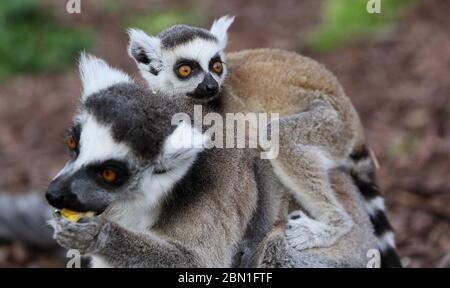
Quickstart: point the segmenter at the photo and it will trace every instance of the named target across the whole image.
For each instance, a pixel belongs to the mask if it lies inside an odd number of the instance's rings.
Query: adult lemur
[[[83,218],[75,224],[56,213],[51,223],[55,230],[55,239],[65,248],[75,249],[93,257],[93,267],[230,267],[236,246],[242,237],[256,204],[256,186],[250,154],[241,149],[203,149],[205,138],[201,131],[202,127],[197,128],[184,121],[173,127],[172,117],[176,112],[192,113],[193,105],[191,99],[171,98],[158,94],[151,95],[145,89],[138,86],[124,73],[108,66],[104,61],[88,56],[82,56],[80,65],[83,87],[83,94],[79,113],[67,138],[67,145],[71,159],[50,184],[46,196],[51,206],[78,211],[93,211],[100,216]]]
[[[84,89],[79,113],[67,138],[67,146],[71,159],[50,184],[46,196],[52,206],[79,211],[93,211],[100,215],[81,219],[75,224],[57,214],[51,223],[55,230],[55,239],[64,247],[78,250],[94,258],[94,267],[229,267],[247,228],[259,230],[264,237],[261,242],[251,238],[245,240],[258,241],[256,253],[249,262],[255,266],[274,267],[361,267],[367,263],[366,252],[375,246],[376,241],[368,225],[370,220],[362,212],[360,199],[341,172],[337,171],[333,183],[334,187],[345,192],[338,197],[358,223],[338,244],[325,250],[293,251],[284,242],[284,235],[271,230],[273,218],[285,222],[289,202],[281,184],[277,181],[267,160],[255,159],[251,149],[202,149],[206,138],[200,131],[208,127],[193,127],[189,122],[174,123],[172,116],[178,112],[191,114],[194,102],[191,98],[172,98],[156,93],[152,94],[137,85],[124,73],[109,67],[105,62],[96,58],[83,56],[80,64]],[[266,221],[264,217],[271,213],[279,214]],[[260,195],[256,209],[257,191]],[[210,106],[205,104],[206,113]]]
[[[366,200],[366,207],[379,240],[385,266],[400,266],[395,250],[394,235],[384,211],[384,202],[375,182],[373,165],[358,115],[335,77],[321,65],[311,59],[286,51],[265,49],[244,51],[228,54],[226,58],[224,52],[227,42],[227,31],[234,18],[224,17],[214,22],[210,30],[182,25],[176,25],[155,36],[150,36],[139,30],[130,30],[129,54],[133,57],[152,91],[169,94],[175,98],[193,97],[198,103],[219,102],[225,112],[278,112],[282,116],[279,120],[279,147],[264,147],[268,150],[277,150],[280,154],[270,162],[274,172],[295,198],[306,210],[311,218],[298,211],[293,212],[288,223],[286,234],[290,245],[300,250],[316,247],[329,247],[350,231],[353,221],[336,197],[328,177],[328,171],[340,167],[347,168]],[[225,78],[228,69],[229,78]]]

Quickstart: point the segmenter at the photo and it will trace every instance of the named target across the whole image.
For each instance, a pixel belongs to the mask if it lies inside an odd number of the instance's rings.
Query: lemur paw
[[[54,215],[53,218],[49,223],[54,229],[54,233],[53,238],[63,247],[67,249],[77,249],[82,255],[95,252],[102,248],[103,244],[99,235],[106,226],[107,222],[97,217],[88,217],[80,219],[80,221],[76,223],[71,222],[60,215]]]
[[[311,248],[328,247],[334,244],[345,234],[349,231],[351,226],[339,227],[333,227],[310,218],[300,211],[296,211],[290,214],[286,231],[286,236],[289,246],[299,251]]]

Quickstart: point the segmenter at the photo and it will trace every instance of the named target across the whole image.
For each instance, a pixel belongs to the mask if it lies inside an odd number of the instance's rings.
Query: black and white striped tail
[[[385,210],[384,199],[379,191],[374,170],[374,165],[369,150],[364,145],[363,147],[353,152],[350,156],[353,162],[353,165],[351,173],[352,178],[355,184],[359,189],[365,200],[366,204],[366,209],[368,213],[376,235],[379,240],[379,247],[381,255],[381,268],[388,268],[401,267],[401,263],[395,247],[394,231],[388,219]]]
[[[11,195],[0,192],[0,242],[8,242],[18,240],[25,244],[44,249],[55,250],[60,249],[56,242],[52,236],[53,231],[47,222],[51,217],[52,213],[52,208],[46,202],[42,194],[38,193],[29,193],[22,195]]]

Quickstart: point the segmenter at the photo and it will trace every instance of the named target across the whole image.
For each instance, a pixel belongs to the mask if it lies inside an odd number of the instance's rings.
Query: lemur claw
[[[349,231],[351,226],[347,229],[343,229],[330,226],[310,218],[300,211],[295,211],[289,215],[289,218],[285,234],[288,242],[291,247],[299,251],[311,248],[329,247],[334,244],[345,234]]]

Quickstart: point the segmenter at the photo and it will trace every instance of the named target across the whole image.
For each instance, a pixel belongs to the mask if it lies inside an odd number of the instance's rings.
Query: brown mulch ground
[[[391,218],[397,233],[398,248],[407,267],[434,267],[442,264],[444,257],[450,253],[450,158],[450,17],[450,2],[445,0],[424,0],[403,17],[396,30],[380,39],[353,43],[328,53],[319,54],[306,50],[302,36],[318,21],[319,0],[294,1],[249,0],[251,1],[205,1],[212,17],[229,13],[238,15],[237,21],[231,30],[229,50],[258,47],[275,47],[299,51],[324,63],[337,75],[362,117],[370,143],[377,155],[381,166],[379,173],[380,185],[385,193]],[[4,192],[44,191],[48,182],[64,163],[65,155],[62,138],[75,110],[80,90],[80,84],[76,69],[65,73],[34,76],[22,76],[12,79],[0,87],[0,188]],[[64,21],[96,26],[100,36],[94,53],[136,75],[133,63],[126,54],[126,36],[120,23],[119,15],[107,15],[86,2],[82,16],[64,16],[62,1],[52,1]],[[0,266],[59,266],[60,262],[42,253],[33,252],[18,243],[0,246]],[[145,1],[138,1],[138,5],[145,5]]]

